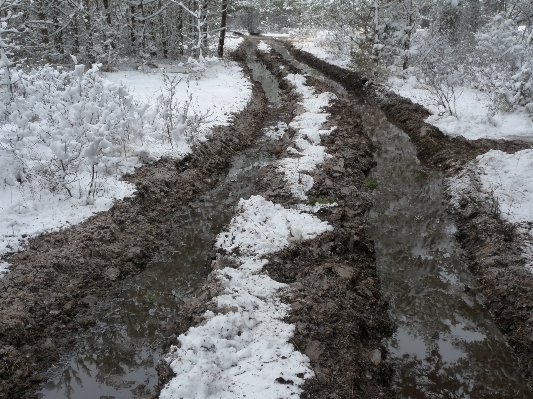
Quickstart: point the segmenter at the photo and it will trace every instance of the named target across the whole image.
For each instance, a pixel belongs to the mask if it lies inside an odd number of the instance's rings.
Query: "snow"
[[[161,106],[157,99],[164,89],[161,69],[151,73],[136,71],[124,71],[104,74],[98,81],[104,89],[112,93],[118,92],[125,103],[132,104],[132,112],[117,115],[117,123],[130,124],[134,130],[128,132],[128,141],[124,148],[126,156],[118,157],[108,152],[107,156],[96,155],[97,150],[105,151],[112,144],[98,135],[105,134],[115,134],[115,127],[109,128],[114,110],[112,101],[105,102],[95,111],[88,106],[93,104],[85,101],[85,109],[78,110],[76,103],[70,112],[80,118],[89,118],[86,123],[80,122],[80,129],[87,129],[90,141],[81,153],[87,159],[80,164],[75,176],[74,192],[71,197],[63,190],[55,190],[45,182],[38,172],[33,179],[28,173],[28,169],[40,171],[43,165],[52,165],[57,154],[63,155],[63,144],[62,137],[66,137],[66,131],[62,126],[49,134],[60,144],[44,142],[39,136],[48,129],[56,128],[43,119],[37,121],[17,120],[0,126],[0,255],[23,249],[28,238],[82,222],[95,213],[110,209],[114,201],[134,194],[134,186],[121,180],[123,174],[133,172],[135,168],[164,156],[179,158],[191,151],[190,143],[207,140],[213,126],[230,124],[232,114],[243,110],[251,97],[251,85],[237,64],[230,62],[209,62],[205,64],[203,70],[186,73],[168,73],[183,78],[176,92],[181,101],[190,100],[190,114],[209,114],[205,122],[188,142],[176,136],[172,146],[163,130],[163,120],[156,108]],[[89,162],[100,162],[93,194],[88,195],[92,175]],[[10,139],[17,131],[19,122],[27,127],[24,138],[16,142]],[[28,103],[44,116],[47,108],[40,106],[38,100],[29,98]],[[16,151],[11,150],[10,143],[17,143]],[[93,122],[96,114],[100,115],[100,122]],[[21,170],[21,161],[25,166],[23,176]],[[69,140],[69,144],[84,145]]]
[[[178,337],[179,345],[172,348],[166,359],[176,375],[164,388],[159,396],[163,399],[194,398],[217,399],[249,397],[271,399],[300,394],[302,381],[314,375],[308,358],[296,350],[289,341],[293,337],[295,326],[282,321],[288,315],[289,305],[281,303],[280,296],[286,285],[275,281],[261,271],[267,262],[262,256],[278,251],[292,242],[315,237],[323,232],[332,230],[331,226],[315,217],[296,210],[286,209],[259,196],[253,196],[248,200],[240,200],[237,214],[232,220],[227,231],[220,234],[215,245],[233,254],[239,268],[226,268],[213,272],[217,281],[223,288],[223,292],[214,299],[219,312],[205,311],[203,324],[193,327]],[[284,384],[277,382],[280,377],[293,384]]]
[[[297,242],[315,237],[318,231],[322,232],[329,230],[327,223],[321,222],[313,216],[295,210],[285,209],[280,205],[265,200],[261,197],[253,196],[249,201],[241,201],[239,206],[238,215],[233,218],[230,224],[228,232],[219,235],[216,244],[219,247],[231,252],[238,248],[242,254],[247,256],[258,255],[266,255],[289,245],[292,240]]]
[[[524,244],[522,250],[528,266],[533,273],[533,174],[533,148],[510,154],[497,150],[492,150],[479,156],[457,175],[446,180],[448,185],[452,203],[457,208],[462,195],[467,194],[479,202],[492,206],[492,212],[499,212],[501,218],[517,225],[519,234],[522,236]]]
[[[482,190],[488,193],[493,192],[494,196],[500,204],[501,216],[512,223],[529,222],[533,222],[533,149],[528,149],[511,154],[508,154],[498,150],[492,150],[484,154],[477,157],[477,163],[482,185]]]
[[[475,89],[466,87],[458,88],[459,96],[455,104],[458,116],[452,116],[437,105],[436,101],[426,85],[419,83],[414,76],[404,79],[394,76],[389,79],[389,86],[394,92],[423,106],[433,114],[425,121],[437,127],[443,132],[452,136],[462,136],[470,140],[485,138],[492,139],[522,139],[533,141],[533,118],[524,111],[517,111],[510,113],[499,112],[494,114],[491,110],[491,104],[486,94]]]
[[[237,49],[240,44],[244,41],[244,37],[237,37],[227,36],[225,37],[224,46],[224,51],[225,53],[233,51]]]
[[[334,131],[321,129],[322,125],[326,122],[329,114],[322,109],[328,107],[331,101],[337,97],[333,93],[326,92],[316,95],[313,89],[305,85],[306,77],[298,74],[288,74],[286,80],[295,86],[297,92],[302,98],[300,104],[304,111],[288,125],[297,132],[294,137],[294,147],[289,147],[287,151],[296,156],[282,159],[278,163],[278,169],[283,172],[292,192],[295,197],[303,200],[307,199],[306,193],[313,187],[313,178],[307,173],[312,171],[320,164],[330,157],[325,151],[325,147],[319,145],[322,135],[327,135]]]
[[[271,47],[265,42],[262,39],[258,44],[257,49],[263,52],[269,52],[271,51]]]
[[[308,52],[316,57],[334,65],[344,68],[350,68],[351,62],[349,51],[335,51],[332,46],[328,45],[331,40],[331,32],[326,30],[320,30],[306,36],[293,41],[293,44],[297,49]]]
[[[110,82],[121,83],[128,87],[135,98],[144,103],[155,105],[156,99],[164,90],[161,74],[163,69],[167,69],[168,73],[183,79],[177,87],[179,94],[189,92],[192,96],[194,106],[204,111],[208,110],[213,112],[206,127],[226,125],[230,122],[233,113],[243,110],[251,97],[251,84],[244,76],[241,68],[234,62],[208,62],[206,69],[200,76],[190,76],[186,73],[177,73],[172,71],[183,69],[164,65],[154,72],[128,71],[105,73],[104,75]]]

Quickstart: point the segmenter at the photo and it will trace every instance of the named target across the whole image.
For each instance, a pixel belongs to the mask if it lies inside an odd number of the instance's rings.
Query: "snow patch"
[[[271,51],[271,47],[267,43],[262,40],[261,40],[258,45],[257,47],[259,51],[265,52],[269,53]]]
[[[8,263],[3,261],[0,261],[0,279],[7,273],[10,266],[12,266]]]
[[[311,87],[305,85],[306,80],[305,76],[297,74],[289,74],[285,79],[296,87],[296,91],[302,98],[300,104],[305,111],[298,116],[288,125],[297,132],[293,139],[294,147],[288,148],[288,152],[292,153],[295,157],[281,159],[277,165],[279,170],[285,174],[285,178],[294,196],[303,200],[307,199],[306,193],[311,189],[314,183],[313,178],[308,173],[313,171],[317,166],[332,156],[325,152],[325,147],[320,145],[321,136],[330,134],[335,129],[325,130],[320,128],[327,120],[330,115],[322,110],[329,106],[331,101],[337,98],[333,93],[325,92],[317,95]]]
[[[511,154],[508,154],[498,150],[492,150],[484,154],[477,157],[477,162],[483,191],[488,193],[493,192],[494,197],[498,200],[501,212],[501,216],[512,223],[529,222],[533,222],[533,149],[528,149]]]
[[[181,345],[172,348],[166,360],[177,375],[163,389],[160,397],[164,399],[179,398],[208,398],[212,399],[245,397],[273,399],[301,394],[300,384],[314,375],[308,358],[296,350],[289,340],[293,337],[295,326],[282,321],[288,314],[289,306],[281,302],[280,293],[287,285],[275,281],[262,272],[267,261],[260,257],[275,252],[295,241],[312,238],[326,231],[332,230],[331,226],[315,217],[296,210],[286,209],[259,196],[253,196],[248,200],[240,200],[237,214],[232,220],[227,231],[218,236],[216,246],[238,255],[233,257],[240,267],[217,270],[213,274],[223,291],[213,300],[220,312],[207,311],[204,315],[204,321],[200,326],[191,328],[177,339]]]
[[[239,203],[238,214],[231,221],[228,232],[220,234],[215,245],[229,252],[237,250],[247,256],[259,256],[274,252],[294,242],[310,239],[323,232],[332,230],[332,227],[313,216],[296,210],[286,209],[279,205],[266,200],[260,196],[253,196],[248,200],[243,200]]]

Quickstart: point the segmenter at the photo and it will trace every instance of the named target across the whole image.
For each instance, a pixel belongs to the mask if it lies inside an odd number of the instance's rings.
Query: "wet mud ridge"
[[[465,190],[457,204],[450,203],[448,211],[453,216],[457,231],[455,235],[463,250],[468,266],[478,279],[475,285],[465,287],[466,291],[474,290],[482,295],[484,306],[490,311],[497,325],[518,357],[521,368],[529,382],[529,388],[533,386],[533,294],[533,277],[524,267],[525,262],[521,253],[524,238],[515,226],[503,220],[491,210],[490,205],[475,188],[479,183],[473,173],[471,177],[471,189]],[[510,153],[532,147],[529,142],[481,139],[477,140],[468,140],[462,137],[449,137],[438,129],[424,122],[429,113],[426,109],[366,79],[357,73],[327,63],[284,42],[284,44],[295,58],[312,66],[344,86],[347,90],[380,107],[390,120],[404,131],[415,145],[418,157],[424,165],[443,172],[445,176],[451,177],[460,173],[469,175],[468,163],[492,148]],[[530,395],[519,390],[514,395],[526,395]]]
[[[337,127],[330,135],[322,137],[321,143],[331,157],[314,171],[314,184],[303,205],[333,204],[337,205],[321,207],[314,215],[332,226],[333,230],[315,238],[296,243],[270,256],[264,270],[272,279],[290,285],[281,299],[292,307],[286,321],[296,326],[295,334],[291,341],[295,348],[309,357],[315,376],[304,383],[301,398],[392,398],[396,396],[391,389],[392,370],[385,361],[387,353],[382,340],[394,331],[387,312],[388,305],[383,299],[375,266],[375,253],[372,241],[365,231],[365,224],[371,204],[370,197],[361,190],[365,179],[373,166],[372,143],[363,132],[360,117],[353,112],[353,107],[349,100],[335,100],[327,110],[330,116],[325,128]],[[215,281],[211,278],[185,306],[183,316],[168,344],[178,344],[176,337],[201,322],[206,310],[219,311],[214,298],[221,292]],[[286,181],[274,163],[262,168],[253,192],[286,208],[295,208],[302,204],[291,192]],[[257,56],[278,79],[287,103],[298,113],[298,99],[295,88],[284,79],[287,73],[303,73],[275,53],[256,52]],[[294,131],[290,126],[278,142],[267,144],[267,149],[278,159],[290,157]],[[218,248],[212,267],[216,269],[231,266],[231,255]],[[159,365],[160,383],[162,388],[174,375],[170,366],[163,360]],[[307,75],[305,83],[319,93],[333,89]],[[274,384],[289,382],[275,380]]]
[[[7,259],[12,265],[10,272],[0,281],[0,398],[27,398],[36,397],[33,388],[48,378],[43,372],[53,363],[58,361],[60,355],[74,345],[75,332],[89,327],[97,321],[91,311],[99,299],[112,296],[120,281],[141,272],[158,252],[165,248],[169,236],[173,229],[172,215],[191,208],[200,197],[223,180],[234,154],[250,146],[258,137],[269,112],[265,95],[260,85],[254,82],[253,96],[246,109],[235,117],[231,126],[216,127],[209,141],[196,146],[192,154],[179,161],[164,159],[141,168],[124,179],[136,185],[137,192],[134,197],[117,202],[110,211],[97,214],[81,224],[56,232],[42,235],[29,241],[28,249]]]

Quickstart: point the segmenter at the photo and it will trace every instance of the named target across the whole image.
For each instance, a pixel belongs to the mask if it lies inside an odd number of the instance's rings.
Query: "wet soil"
[[[326,220],[334,227],[334,231],[292,246],[271,256],[265,269],[273,279],[291,285],[283,299],[293,308],[286,321],[296,325],[296,332],[292,342],[296,348],[308,356],[316,375],[304,384],[301,398],[354,398],[361,397],[378,398],[395,397],[390,386],[392,371],[385,361],[387,354],[382,340],[394,331],[387,312],[388,307],[382,296],[375,266],[375,255],[372,241],[365,232],[364,226],[371,203],[369,196],[360,190],[366,177],[373,165],[372,143],[363,132],[360,117],[353,112],[353,104],[348,100],[337,100],[327,110],[331,116],[327,125],[338,127],[331,135],[322,139],[322,143],[332,157],[316,170],[314,187],[309,193],[310,203],[335,201],[339,206],[321,209],[316,215],[322,220]],[[205,310],[217,311],[213,298],[221,291],[214,279],[208,278],[207,282],[185,306],[183,315],[175,332],[176,336],[202,321]],[[287,208],[300,203],[292,197],[282,176],[273,165],[263,167],[253,192]],[[300,72],[278,55],[258,52],[257,55],[273,74],[281,79],[288,72]],[[290,156],[286,150],[294,133],[289,129],[281,141],[267,147],[278,159]],[[280,79],[286,104],[297,112],[296,96],[291,86]],[[219,249],[212,267],[216,269],[231,265],[226,254]],[[159,364],[160,384],[164,385],[173,375],[165,361]],[[332,89],[309,76],[306,81],[319,92]],[[171,338],[168,344],[175,344],[177,339]]]
[[[120,286],[119,281],[143,271],[155,255],[165,248],[174,227],[170,216],[194,208],[200,196],[224,180],[234,154],[250,146],[257,138],[268,115],[267,100],[260,85],[254,82],[253,97],[245,110],[235,116],[232,125],[215,128],[209,141],[196,146],[192,154],[181,160],[164,159],[141,168],[124,179],[136,185],[136,196],[117,202],[111,210],[97,214],[81,224],[57,232],[44,234],[29,241],[28,249],[7,259],[12,265],[10,271],[0,282],[0,396],[8,398],[29,398],[36,397],[33,388],[48,378],[43,372],[75,343],[76,331],[88,328],[97,322],[92,310],[100,299],[112,297]],[[237,53],[237,59],[242,58],[242,54]]]
[[[497,325],[519,358],[521,367],[532,387],[533,380],[533,276],[523,267],[524,261],[521,252],[523,238],[514,226],[495,215],[475,190],[464,193],[458,207],[450,206],[449,211],[453,215],[457,231],[455,235],[463,250],[469,267],[476,275],[479,283],[476,288],[484,299],[484,305],[492,314]],[[448,137],[438,129],[424,122],[429,114],[423,107],[397,95],[353,72],[327,63],[307,53],[286,45],[295,58],[320,70],[332,79],[342,84],[346,89],[364,100],[377,105],[382,109],[391,122],[400,127],[410,138],[416,147],[418,157],[424,165],[441,170],[448,176],[464,171],[464,167],[477,156],[494,148],[509,153],[532,147],[531,143],[520,141],[488,140],[467,140],[462,137]]]

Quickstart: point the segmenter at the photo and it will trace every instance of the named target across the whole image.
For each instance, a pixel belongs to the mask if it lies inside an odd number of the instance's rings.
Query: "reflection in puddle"
[[[382,281],[382,288],[391,305],[391,316],[399,327],[389,343],[390,358],[398,372],[395,383],[401,398],[529,398],[533,397],[518,369],[518,363],[482,303],[475,289],[477,282],[468,270],[454,236],[456,229],[444,203],[442,179],[436,172],[422,168],[408,136],[387,121],[381,112],[361,105],[364,125],[376,146],[375,158],[377,165],[371,174],[379,183],[374,192],[374,207],[371,213],[369,232],[373,235],[376,247],[377,265]]]

